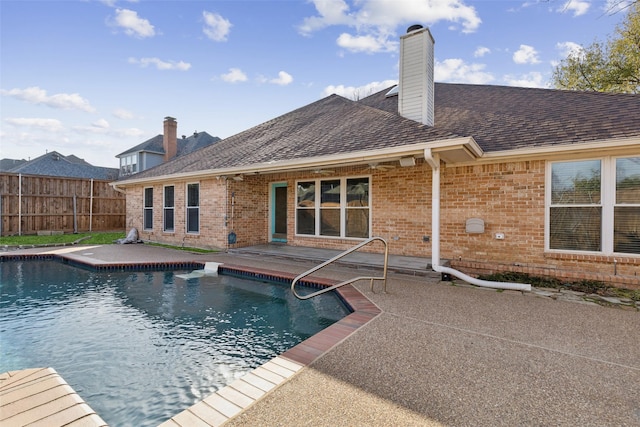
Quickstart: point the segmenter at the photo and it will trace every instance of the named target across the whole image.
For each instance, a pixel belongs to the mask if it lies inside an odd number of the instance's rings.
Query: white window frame
[[[153,230],[153,208],[154,202],[153,197],[154,187],[144,187],[143,190],[143,230],[149,231]],[[146,192],[150,189],[151,191],[151,206],[146,206]],[[146,219],[147,215],[147,211],[151,211],[151,227],[147,227]]]
[[[200,233],[200,199],[201,201],[200,193],[200,182],[191,182],[185,184],[185,232],[188,234],[192,234],[196,235]],[[198,185],[198,206],[189,206],[189,185]],[[198,226],[196,231],[189,231],[189,220],[190,222],[189,210],[197,210],[198,214]]]
[[[311,179],[304,179],[296,180],[295,185],[296,190],[300,183],[307,182],[314,182],[316,193],[314,199],[314,205],[313,209],[315,215],[314,234],[302,234],[298,233],[298,200],[296,193],[294,216],[295,216],[294,226],[295,236],[300,237],[308,237],[332,239],[344,239],[363,240],[371,237],[372,227],[372,180],[371,175],[359,175],[355,176],[326,177]],[[347,198],[347,180],[363,178],[368,179],[368,200],[366,208],[357,208],[359,209],[368,209],[368,237],[350,237],[346,236]],[[334,208],[340,210],[340,236],[320,235],[321,225],[321,183],[324,181],[335,181],[340,180],[340,204],[339,208]],[[327,210],[332,208],[323,208]]]
[[[175,185],[164,185],[163,188],[163,219],[162,228],[163,232],[168,233],[175,233],[175,200],[176,196],[175,191]],[[169,207],[166,204],[166,190],[169,186],[173,188],[173,205]],[[166,228],[166,214],[167,210],[171,210],[173,214],[173,228],[169,229]]]
[[[617,205],[615,200],[616,192],[616,162],[618,159],[639,157],[632,155],[624,156],[610,156],[568,159],[547,162],[546,168],[545,185],[545,252],[554,253],[588,254],[609,256],[613,255],[630,256],[638,256],[638,254],[628,253],[614,253],[614,211],[617,206],[633,207],[640,206],[640,202],[637,204],[627,204]],[[561,163],[590,161],[597,160],[601,162],[601,198],[600,205],[602,210],[601,227],[601,251],[588,251],[564,249],[550,249],[550,217],[552,190],[552,168],[554,164]]]
[[[137,167],[137,154],[133,154],[122,157],[120,160],[121,174],[126,175],[133,174],[138,172]]]

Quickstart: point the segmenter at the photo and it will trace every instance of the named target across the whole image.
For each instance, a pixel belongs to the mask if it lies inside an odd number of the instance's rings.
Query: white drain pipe
[[[489,281],[479,279],[472,277],[452,268],[446,267],[440,265],[440,160],[439,155],[431,152],[430,148],[424,150],[425,159],[432,169],[432,269],[437,272],[449,274],[476,286],[501,289],[527,291],[531,291],[531,285],[527,284],[503,282]]]

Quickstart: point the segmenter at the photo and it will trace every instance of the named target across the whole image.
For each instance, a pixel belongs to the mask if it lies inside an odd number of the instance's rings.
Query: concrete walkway
[[[457,426],[500,425],[611,426],[640,426],[640,314],[637,310],[553,299],[532,293],[501,291],[472,287],[460,282],[440,282],[438,278],[391,272],[389,278],[387,294],[371,293],[367,282],[355,286],[382,310],[381,314],[229,421],[224,426],[421,426],[438,425]],[[307,260],[295,261],[293,257],[244,252],[196,255],[141,245],[128,245],[76,250],[75,254],[84,258],[109,259],[112,255],[133,262],[137,259],[216,261],[299,274],[315,264]],[[345,265],[336,265],[323,270],[321,275],[329,279],[343,279],[363,273]]]

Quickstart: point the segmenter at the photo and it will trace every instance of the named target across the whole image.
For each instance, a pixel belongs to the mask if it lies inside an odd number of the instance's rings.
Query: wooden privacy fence
[[[82,178],[70,178],[0,173],[0,236],[35,234],[46,231],[80,232],[121,230],[125,229],[125,196],[112,188],[107,181]]]

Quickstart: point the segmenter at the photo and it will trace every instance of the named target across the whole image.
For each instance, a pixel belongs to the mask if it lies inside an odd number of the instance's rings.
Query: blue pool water
[[[155,426],[348,314],[348,310],[332,293],[307,301],[300,301],[293,297],[286,284],[271,284],[224,275],[185,280],[175,277],[176,272],[95,272],[52,261],[8,261],[0,263],[0,372],[37,367],[53,367],[107,423],[113,426]]]

